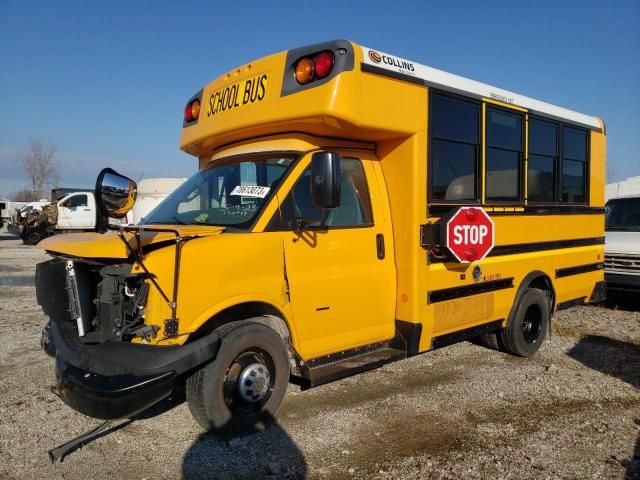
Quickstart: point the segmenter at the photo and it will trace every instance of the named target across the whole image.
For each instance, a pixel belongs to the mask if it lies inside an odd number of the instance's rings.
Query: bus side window
[[[579,129],[563,126],[562,131],[562,160],[561,199],[563,202],[578,203],[584,203],[586,199],[586,177],[587,155],[587,132]]]
[[[486,195],[486,201],[520,201],[522,197],[521,180],[521,166],[523,159],[523,128],[524,118],[522,114],[518,114],[487,106],[486,113]]]
[[[527,188],[528,202],[552,202],[556,200],[556,193],[558,165],[558,128],[556,124],[529,117],[528,157]]]
[[[430,168],[428,174],[430,178],[429,189],[429,199],[434,202],[443,201],[473,201],[478,199],[478,181],[480,106],[476,103],[434,93],[431,96],[430,116],[429,120],[431,133],[430,152]]]

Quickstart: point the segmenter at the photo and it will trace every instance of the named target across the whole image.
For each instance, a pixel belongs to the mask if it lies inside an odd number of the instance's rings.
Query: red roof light
[[[186,122],[190,122],[193,120],[192,107],[191,103],[187,103],[186,107],[185,105],[184,116],[184,121]]]
[[[317,77],[321,79],[327,77],[331,73],[334,63],[334,56],[332,52],[328,51],[323,51],[318,54],[315,59],[315,73]]]

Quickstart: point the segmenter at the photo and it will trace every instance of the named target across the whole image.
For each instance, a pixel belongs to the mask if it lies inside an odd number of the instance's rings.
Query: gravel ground
[[[554,316],[552,337],[533,359],[526,360],[496,352],[466,342],[390,365],[374,371],[303,392],[291,386],[278,417],[278,423],[264,431],[227,443],[202,431],[192,419],[185,404],[171,399],[143,416],[112,431],[69,455],[63,463],[50,464],[46,451],[99,424],[69,409],[49,390],[53,382],[53,361],[39,349],[40,328],[46,321],[35,300],[33,277],[36,264],[47,256],[11,237],[0,233],[0,457],[0,478],[47,479],[126,478],[254,478],[485,479],[508,478],[549,479],[622,478],[640,479],[640,302],[622,297],[599,307],[576,307]]]

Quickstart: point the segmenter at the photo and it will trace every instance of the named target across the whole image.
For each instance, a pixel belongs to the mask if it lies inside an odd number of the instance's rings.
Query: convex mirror
[[[108,217],[119,219],[124,218],[133,207],[135,203],[137,194],[137,186],[134,181],[118,173],[109,167],[102,170],[98,176],[95,189],[95,198],[99,211]]]

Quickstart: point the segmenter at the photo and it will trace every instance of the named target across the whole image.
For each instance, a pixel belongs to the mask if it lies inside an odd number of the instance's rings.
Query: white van
[[[606,205],[606,214],[605,229],[606,233],[605,250],[605,279],[609,290],[629,291],[640,292],[640,195],[610,199]]]

